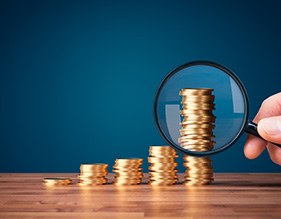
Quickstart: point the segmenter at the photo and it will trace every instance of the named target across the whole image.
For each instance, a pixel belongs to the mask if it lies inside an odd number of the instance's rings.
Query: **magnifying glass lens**
[[[168,142],[173,146],[179,148],[183,146],[182,137],[185,133],[186,138],[192,143],[192,138],[198,139],[202,139],[201,143],[204,144],[204,131],[211,128],[213,136],[212,138],[213,144],[208,150],[196,149],[201,147],[185,147],[190,154],[206,154],[222,150],[231,145],[241,133],[247,121],[248,112],[247,97],[244,89],[241,83],[235,75],[227,69],[216,64],[204,63],[195,63],[182,66],[172,72],[165,78],[160,86],[156,96],[155,109],[156,123],[161,133]],[[184,89],[188,90],[199,89],[199,94],[186,93],[185,97],[182,93]],[[200,94],[200,90],[210,90],[206,93]],[[197,130],[196,133],[189,132],[185,130]],[[186,125],[184,130],[182,125]],[[198,141],[194,142],[199,145]],[[198,102],[198,98],[202,100]],[[197,122],[193,122],[195,119]]]

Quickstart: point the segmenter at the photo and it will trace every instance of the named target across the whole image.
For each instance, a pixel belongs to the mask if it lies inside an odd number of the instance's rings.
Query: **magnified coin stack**
[[[215,144],[214,139],[213,131],[214,127],[215,117],[213,114],[213,110],[215,109],[213,90],[208,88],[192,89],[187,88],[181,90],[179,94],[182,96],[182,107],[181,114],[183,118],[181,124],[182,128],[180,132],[179,144],[184,148],[191,151],[195,151],[199,152],[212,150]],[[184,166],[186,167],[185,184],[188,185],[205,185],[210,184],[213,180],[213,169],[211,165],[212,160],[208,157],[200,157],[184,156]]]
[[[112,171],[116,173],[115,177],[114,182],[116,185],[136,185],[141,183],[143,175],[141,165],[142,167],[143,159],[137,158],[131,158],[127,159],[116,159],[115,161],[115,165],[113,166],[114,170]]]
[[[149,153],[148,162],[150,163],[149,170],[149,176],[150,180],[149,184],[154,185],[171,185],[175,184],[178,180],[176,165],[177,166],[175,159],[177,156],[176,151],[172,148],[168,146],[150,146]]]
[[[100,163],[96,163],[94,164],[81,164],[80,169],[80,174],[78,177],[80,180],[79,185],[102,185],[106,183],[107,182],[107,178],[106,177],[108,172],[107,167],[108,169],[108,164]]]
[[[72,180],[69,178],[44,178],[43,181],[45,185],[50,186],[58,186],[67,185],[71,184]]]

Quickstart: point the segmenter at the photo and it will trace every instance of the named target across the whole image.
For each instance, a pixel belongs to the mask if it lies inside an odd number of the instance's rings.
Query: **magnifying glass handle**
[[[250,120],[245,128],[245,131],[249,134],[253,135],[261,139],[266,141],[266,140],[262,138],[259,134],[257,130],[257,124],[256,124],[252,122]],[[281,148],[281,145],[276,143],[270,142],[271,143]]]

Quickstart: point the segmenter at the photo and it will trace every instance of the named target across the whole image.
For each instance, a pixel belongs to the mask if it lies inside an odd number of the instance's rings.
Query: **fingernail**
[[[268,119],[263,119],[259,122],[261,122],[261,125],[265,132],[269,135],[281,135],[281,124],[280,120],[279,120],[275,118],[266,118]]]

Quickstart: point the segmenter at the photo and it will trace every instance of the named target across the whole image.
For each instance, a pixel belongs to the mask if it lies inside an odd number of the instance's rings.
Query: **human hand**
[[[280,92],[264,100],[256,116],[253,121],[258,124],[257,128],[258,132],[265,141],[254,136],[250,135],[248,137],[244,147],[244,153],[246,157],[250,159],[254,159],[258,157],[264,150],[267,147],[271,160],[276,164],[281,165],[281,148],[268,142],[272,142],[276,143],[281,144],[281,92]]]

